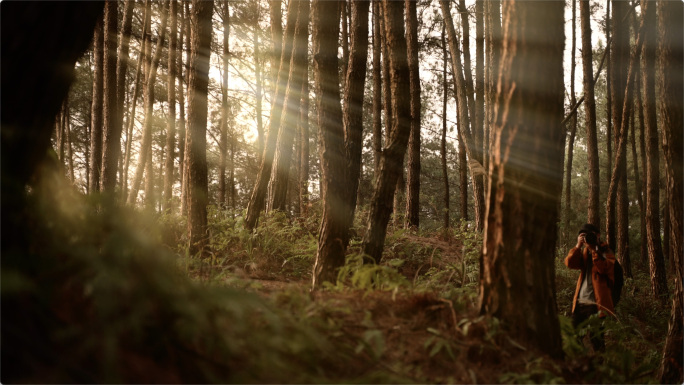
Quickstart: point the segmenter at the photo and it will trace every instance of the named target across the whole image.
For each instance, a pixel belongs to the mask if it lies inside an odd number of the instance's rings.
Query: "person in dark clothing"
[[[597,313],[599,318],[604,318],[608,315],[614,315],[614,308],[610,286],[614,281],[614,273],[615,255],[606,243],[601,241],[599,229],[594,224],[584,224],[579,232],[576,246],[570,250],[565,260],[565,264],[568,268],[580,270],[580,274],[574,296],[572,319],[575,328],[593,315]],[[595,351],[603,350],[605,346],[602,329],[591,333],[591,341]]]

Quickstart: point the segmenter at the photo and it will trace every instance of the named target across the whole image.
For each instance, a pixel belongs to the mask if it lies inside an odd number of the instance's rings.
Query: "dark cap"
[[[600,233],[600,231],[597,227],[592,224],[588,223],[587,223],[583,225],[579,231],[578,235],[579,234],[590,232],[595,233]]]

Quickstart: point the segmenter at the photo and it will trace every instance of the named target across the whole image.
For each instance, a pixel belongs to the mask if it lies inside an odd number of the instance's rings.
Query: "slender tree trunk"
[[[420,158],[421,136],[421,91],[419,67],[418,24],[416,5],[417,1],[406,0],[406,34],[408,54],[410,77],[411,130],[409,142],[408,159],[408,169],[407,178],[408,186],[406,198],[406,210],[405,227],[415,229],[419,228],[420,198],[420,180],[421,162]]]
[[[172,188],[175,180],[174,175],[175,151],[176,121],[176,94],[175,90],[177,61],[176,59],[177,47],[177,0],[170,0],[170,17],[168,63],[168,76],[167,80],[168,102],[168,114],[166,144],[166,152],[164,172],[164,181],[162,207],[162,212],[170,212],[171,208],[172,192]]]
[[[460,112],[457,108],[457,135],[459,139],[458,144],[458,163],[459,171],[460,203],[460,209],[461,213],[460,218],[463,221],[469,221],[468,206],[468,166],[467,151],[461,130],[462,121]]]
[[[318,242],[318,250],[313,270],[313,289],[320,288],[324,282],[336,282],[338,268],[343,265],[345,245],[343,241],[346,230],[343,203],[345,198],[343,191],[347,188],[346,183],[344,135],[340,99],[340,89],[338,77],[339,63],[337,55],[337,43],[339,35],[339,1],[314,0],[312,4],[313,12],[312,31],[316,103],[318,113],[319,135],[319,153],[321,165],[321,194],[323,205],[323,213]]]
[[[263,78],[262,73],[260,49],[259,37],[258,32],[260,31],[258,22],[259,18],[258,14],[255,17],[253,32],[253,48],[254,52],[255,80],[256,125],[257,133],[257,164],[261,164],[264,148],[263,112],[262,101]],[[258,13],[259,7],[258,0],[255,0],[257,12]]]
[[[659,67],[663,69],[658,85],[661,107],[663,140],[662,145],[667,172],[667,188],[669,199],[671,229],[673,234],[671,251],[675,262],[673,304],[660,372],[660,383],[682,383],[684,379],[682,364],[684,360],[683,329],[684,293],[682,285],[682,277],[684,277],[684,209],[682,203],[682,197],[684,193],[682,178],[684,171],[683,153],[682,152],[683,144],[684,109],[682,103],[684,99],[683,81],[684,65],[684,45],[682,39],[681,27],[684,23],[683,16],[684,8],[681,2],[659,0],[658,5],[659,44],[658,51]]]
[[[640,258],[642,265],[646,265],[648,257],[646,220],[646,205],[645,201],[646,197],[646,177],[647,169],[646,162],[645,129],[644,107],[642,99],[642,89],[643,91],[641,76],[637,76],[636,80],[637,82],[636,102],[639,115],[639,124],[640,130],[639,141],[641,169],[643,170],[644,180],[639,191],[641,199],[641,204],[640,208],[641,214],[641,224],[640,228],[641,240],[641,258]]]
[[[380,174],[376,184],[371,204],[368,225],[362,248],[364,253],[372,258],[376,263],[380,262],[385,240],[387,227],[392,209],[392,195],[395,189],[399,176],[402,172],[402,165],[410,134],[410,73],[407,55],[407,49],[403,19],[404,3],[399,1],[383,0],[385,27],[385,33],[391,70],[390,76],[393,110],[392,127],[388,134],[388,140],[381,159]]]
[[[349,52],[349,28],[347,10],[347,0],[341,0],[339,6],[341,24],[340,45],[342,49],[341,68],[341,84],[342,93],[346,95],[346,76],[348,69]]]
[[[126,144],[124,159],[124,164],[122,178],[122,189],[121,200],[125,201],[128,195],[128,176],[131,153],[131,147],[133,139],[133,129],[135,125],[136,106],[139,94],[140,94],[140,81],[142,65],[144,60],[145,48],[143,47],[144,43],[144,38],[142,38],[140,51],[138,57],[135,80],[134,79],[133,98],[131,108],[126,125],[127,129]],[[146,34],[149,27],[146,23],[143,28],[142,37]],[[145,16],[142,20],[146,20]]]
[[[69,110],[69,102],[68,97],[64,100],[65,122],[65,136],[67,151],[67,159],[70,181],[75,184],[75,173],[73,159],[72,139],[71,132],[71,120]]]
[[[592,49],[591,36],[591,22],[590,5],[588,0],[580,0],[580,19],[582,34],[582,54],[583,84],[585,103],[585,119],[587,147],[587,152],[589,167],[589,196],[587,220],[590,223],[600,228],[600,187],[599,160],[596,117],[596,106],[594,90]]]
[[[103,38],[104,32],[104,20],[102,16],[98,21],[96,25],[93,41],[94,63],[91,120],[90,155],[90,173],[89,193],[95,193],[100,191],[100,175],[102,163],[102,146],[103,124],[103,78],[104,42]]]
[[[66,103],[67,102],[63,102],[57,119],[57,133],[58,153],[59,159],[61,164],[64,165],[66,137],[65,136],[66,126],[65,122],[67,114]]]
[[[188,196],[189,186],[188,182],[189,174],[188,162],[189,144],[188,136],[189,124],[189,115],[186,115],[186,131],[184,143],[184,148],[183,152],[184,156],[182,166],[181,203],[181,212],[184,216],[188,214]],[[185,15],[185,31],[186,39],[185,43],[186,49],[186,58],[187,64],[185,65],[186,71],[184,81],[187,88],[185,89],[189,89],[191,45],[191,15],[189,5],[191,1],[184,1]],[[187,98],[189,103],[189,90],[188,91]]]
[[[152,51],[151,47],[150,34],[146,36],[147,42],[146,61],[145,65],[147,70],[145,75],[146,81],[144,94],[145,106],[145,116],[143,126],[143,135],[135,175],[128,198],[128,204],[135,204],[143,175],[148,162],[148,158],[152,156],[152,126],[154,97],[154,87],[156,80],[157,68],[161,57],[161,53],[166,32],[166,27],[168,15],[168,10],[165,3],[161,12],[162,18],[160,28],[160,32],[155,51],[154,57],[150,56]],[[148,18],[147,22],[151,27],[151,5],[147,5],[147,10]],[[146,196],[145,200],[149,203],[149,197]],[[149,179],[153,179],[150,174]],[[147,169],[152,170],[151,166]],[[146,191],[151,193],[151,190]]]
[[[610,184],[612,167],[613,155],[612,145],[613,141],[613,124],[612,107],[613,103],[612,96],[613,73],[612,54],[611,26],[613,18],[611,16],[611,4],[612,0],[606,0],[606,5],[607,9],[605,19],[606,42],[609,42],[605,48],[607,52],[606,57],[606,113],[607,117],[606,130],[606,146],[607,162],[606,175],[608,184]],[[606,239],[609,238],[609,234],[606,234]],[[610,221],[606,217],[606,222]],[[614,245],[611,245],[614,251]],[[610,222],[614,223],[614,219]]]
[[[214,5],[212,0],[193,0],[191,17],[191,41],[190,72],[188,90],[188,116],[189,128],[188,132],[189,150],[187,154],[188,160],[188,202],[188,232],[190,244],[189,249],[190,255],[205,254],[208,194],[208,183],[206,153],[206,136],[208,107],[207,103],[208,91],[210,48],[212,36],[212,13]]]
[[[304,69],[303,67],[303,75],[302,90],[301,94],[302,98],[300,113],[300,128],[299,126],[301,148],[300,152],[299,187],[299,195],[300,215],[305,218],[308,214],[308,208],[309,160],[309,89],[308,66],[308,58]]]
[[[463,73],[463,67],[461,60],[457,43],[458,41],[447,1],[441,0],[440,2],[442,13],[445,20],[449,46],[451,51],[452,69],[455,78],[460,132],[460,138],[463,142],[469,159],[469,164],[473,186],[473,193],[475,204],[475,210],[476,228],[479,230],[483,229],[483,220],[485,207],[484,198],[484,188],[482,180],[479,176],[483,175],[482,169],[477,166],[482,164],[481,153],[480,149],[476,149],[476,141],[471,132],[470,125],[471,125],[470,112],[468,106],[468,88]]]
[[[494,120],[494,107],[496,104],[496,85],[498,81],[498,71],[502,49],[502,41],[500,4],[500,0],[488,0],[485,5],[487,15],[485,28],[487,45],[486,88],[487,99],[486,114],[486,122],[483,136],[484,154],[488,154],[483,159],[484,168],[488,174],[490,168],[489,164],[490,160],[489,152],[490,144],[492,140],[492,132],[491,128]],[[489,178],[485,177],[486,186],[485,191],[489,192]]]
[[[569,230],[570,225],[571,205],[572,196],[571,191],[572,172],[574,149],[574,145],[577,128],[577,114],[574,114],[570,122],[568,142],[568,149],[567,158],[565,166],[565,177],[566,177],[564,190],[565,194],[565,199],[564,228],[567,235],[575,234]],[[572,10],[572,26],[571,49],[571,66],[570,89],[570,107],[576,105],[575,84],[576,60],[575,61],[576,41],[576,0],[572,0],[571,4]],[[589,70],[589,76],[593,76],[591,68]],[[565,240],[570,239],[566,235]]]
[[[116,185],[116,174],[121,143],[121,123],[118,117],[117,68],[117,39],[118,7],[117,2],[109,1],[105,3],[103,35],[104,64],[103,69],[103,146],[101,180],[101,190],[113,198]]]
[[[230,15],[229,2],[219,2],[219,8],[222,12],[223,26],[223,45],[222,62],[223,68],[221,90],[221,94],[222,98],[221,107],[220,136],[219,141],[219,160],[218,203],[219,207],[224,208],[226,204],[226,170],[228,143],[228,129],[229,113],[228,96],[229,74],[228,70],[230,49],[229,45],[230,39]]]
[[[273,46],[270,58],[270,69],[271,91],[271,101],[275,100],[278,83],[279,71],[283,54],[288,55],[288,53],[283,51],[283,38],[282,15],[281,4],[282,6],[282,0],[269,1],[270,20],[271,28],[271,35]],[[297,9],[295,6],[291,7],[288,3],[288,15],[290,9]],[[285,42],[287,45],[287,38],[285,38]]]
[[[186,80],[189,72],[183,60],[183,52],[188,52],[190,35],[189,26],[189,21],[190,17],[186,3],[181,2],[180,10],[179,37],[177,50],[178,70],[178,95],[179,117],[179,143],[178,148],[179,174],[181,193],[181,207],[180,211],[182,215],[187,212],[186,186],[187,168],[186,152],[187,146],[187,134],[185,93],[184,89],[187,85]],[[186,60],[188,60],[190,55],[186,54]],[[185,48],[184,45],[184,35],[185,37]],[[184,77],[184,68],[186,68]]]
[[[476,40],[475,79],[475,123],[474,128],[477,138],[476,142],[483,154],[481,163],[486,171],[485,162],[487,155],[485,142],[489,139],[485,135],[484,127],[485,111],[485,94],[484,47],[485,43],[484,28],[484,0],[476,0],[475,5],[476,31]],[[483,192],[486,196],[487,186],[487,175],[482,175],[483,187]]]
[[[442,25],[441,37],[443,64],[442,78],[443,86],[442,115],[442,133],[440,147],[440,151],[442,174],[444,181],[444,193],[443,198],[444,206],[443,229],[450,229],[450,207],[449,184],[447,161],[447,148],[446,144],[447,124],[447,103],[448,97],[447,66],[448,59],[446,50],[445,27]]]
[[[645,220],[645,208],[642,194],[643,189],[639,172],[639,163],[640,159],[637,154],[636,139],[636,116],[638,111],[640,118],[639,122],[642,133],[644,125],[641,95],[641,76],[635,76],[635,102],[631,116],[631,137],[633,166],[634,168],[633,174],[635,179],[635,193],[640,215],[641,256],[639,260],[643,260],[647,251],[646,221]],[[633,30],[637,33],[639,27],[636,15],[632,13],[633,21]],[[641,72],[640,67],[640,61],[635,62],[637,75]],[[632,277],[631,266],[629,266],[629,276]]]
[[[660,211],[660,162],[658,149],[659,145],[659,139],[657,123],[656,89],[655,85],[656,79],[656,65],[657,45],[656,10],[654,1],[642,1],[643,48],[642,69],[643,96],[645,125],[646,157],[647,166],[646,171],[646,222],[651,282],[651,291],[655,298],[663,300],[668,295],[667,281],[661,242]]]
[[[302,69],[306,67],[308,56],[309,0],[301,0],[296,3],[300,6],[296,11],[298,15],[293,40],[291,61],[289,68],[288,85],[283,108],[283,112],[273,164],[273,170],[271,174],[271,184],[272,192],[268,206],[270,210],[285,211],[287,202],[286,198],[290,176],[294,138],[299,124],[303,76]]]
[[[563,114],[563,67],[562,63],[564,38],[563,2],[516,2],[504,2],[504,32],[506,49],[503,54],[498,110],[492,150],[491,178],[487,229],[484,240],[483,273],[480,284],[480,297],[481,311],[498,317],[506,322],[517,334],[553,356],[562,356],[562,345],[554,287],[554,251],[556,243],[556,224],[558,217],[558,202],[562,188],[564,131],[557,125]],[[549,229],[543,236],[539,236],[539,228]]]
[[[288,6],[286,30],[280,63],[280,68],[277,75],[277,81],[275,94],[272,99],[271,112],[268,134],[261,164],[252,193],[249,200],[245,220],[245,228],[250,230],[254,229],[259,216],[264,207],[264,200],[266,196],[269,180],[271,175],[274,155],[281,125],[284,101],[289,82],[290,62],[292,54],[292,48],[295,28],[297,20],[297,2],[291,2]]]
[[[373,38],[372,36],[373,45],[373,105],[372,109],[373,113],[373,119],[372,123],[374,164],[374,180],[377,180],[379,173],[380,161],[382,153],[382,81],[381,54],[382,50],[380,22],[380,0],[373,0]]]

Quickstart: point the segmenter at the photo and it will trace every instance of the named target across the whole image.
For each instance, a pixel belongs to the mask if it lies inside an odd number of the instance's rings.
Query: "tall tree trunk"
[[[338,268],[344,263],[344,235],[347,229],[345,225],[344,192],[346,185],[344,134],[342,122],[342,112],[340,102],[340,89],[338,76],[339,64],[337,53],[337,43],[339,35],[339,1],[314,0],[312,4],[313,12],[312,31],[316,104],[318,113],[319,135],[319,153],[321,165],[321,196],[323,204],[323,213],[318,242],[318,250],[313,269],[313,290],[321,287],[324,282],[336,282]]]
[[[385,27],[385,34],[388,48],[390,67],[390,77],[393,109],[392,127],[388,134],[388,140],[381,159],[380,174],[376,184],[371,204],[367,230],[363,242],[362,251],[379,264],[382,255],[387,227],[392,209],[392,195],[395,189],[399,176],[402,172],[402,165],[410,134],[410,73],[407,55],[407,48],[403,20],[404,3],[399,1],[383,0]]]
[[[351,44],[349,60],[346,76],[346,90],[343,101],[343,123],[344,131],[346,170],[347,174],[345,178],[347,186],[344,190],[345,226],[343,241],[343,247],[347,247],[349,243],[349,231],[353,225],[353,221],[357,204],[358,191],[361,172],[361,161],[363,145],[363,117],[364,95],[367,66],[369,25],[368,20],[370,1],[352,1],[351,6]]]
[[[102,162],[103,111],[103,89],[104,41],[104,18],[99,18],[95,29],[93,41],[93,60],[94,64],[91,121],[90,153],[89,188],[89,193],[95,193],[100,191],[100,177]]]
[[[183,52],[186,52],[186,62],[189,61],[190,53],[190,18],[188,2],[181,2],[181,16],[180,35],[178,43],[178,76],[179,92],[178,96],[179,106],[179,123],[180,127],[179,138],[179,175],[181,191],[181,206],[180,210],[181,214],[187,214],[187,143],[186,100],[184,90],[187,86],[187,82],[189,75],[189,64],[183,62]],[[183,36],[185,36],[185,48],[183,41]],[[183,71],[185,67],[185,76]]]
[[[408,165],[407,182],[408,186],[406,198],[406,210],[405,227],[416,229],[419,227],[420,200],[420,179],[421,163],[420,158],[421,136],[421,91],[419,67],[418,23],[416,5],[417,1],[406,0],[406,33],[410,78],[410,90],[411,126],[408,155]]]
[[[118,164],[118,156],[120,151],[121,125],[118,116],[117,67],[117,39],[118,7],[117,2],[109,1],[105,3],[103,35],[103,49],[104,53],[103,62],[103,146],[101,180],[101,190],[113,198],[116,185],[116,175]]]
[[[484,130],[485,108],[485,92],[484,47],[485,43],[484,28],[484,0],[476,0],[475,5],[476,31],[476,43],[475,76],[475,122],[474,126],[476,141],[483,155],[481,165],[485,166],[485,159],[487,155],[485,142],[487,141]],[[483,182],[483,192],[486,196],[487,186],[487,177],[485,173],[482,178]]]
[[[299,130],[300,136],[300,165],[298,182],[299,188],[299,197],[300,215],[305,218],[308,214],[308,203],[309,199],[308,195],[309,173],[309,89],[308,66],[308,59],[307,59],[305,68],[303,68],[302,97],[299,122],[300,124]]]
[[[656,74],[657,34],[655,1],[642,1],[643,41],[644,42],[642,64],[642,81],[644,90],[643,95],[645,125],[646,157],[647,166],[646,173],[646,222],[651,282],[651,291],[655,298],[664,300],[668,292],[664,261],[661,242],[660,211],[660,180],[659,139],[657,123],[656,88]]]
[[[69,175],[71,182],[75,184],[75,173],[73,159],[72,139],[71,132],[71,123],[70,118],[68,98],[66,98],[64,103],[65,119],[65,136],[67,151],[67,159]]]
[[[646,217],[646,205],[645,201],[646,197],[646,178],[647,168],[646,163],[645,126],[644,107],[642,99],[642,89],[643,91],[641,76],[637,76],[636,95],[636,107],[638,111],[638,118],[640,130],[639,137],[639,141],[641,169],[643,170],[644,179],[644,183],[641,184],[639,192],[641,201],[640,207],[641,217],[640,225],[641,243],[641,255],[640,260],[643,266],[647,263],[648,255],[647,240]]]
[[[373,0],[373,34],[372,38],[373,44],[373,101],[372,109],[373,113],[372,129],[373,139],[374,171],[374,180],[377,180],[379,173],[380,162],[382,150],[382,79],[381,58],[382,46],[380,22],[381,13],[380,10],[380,0]]]
[[[447,64],[448,60],[446,47],[445,28],[443,24],[441,34],[441,38],[443,61],[442,81],[443,85],[442,116],[442,133],[440,145],[440,151],[442,174],[444,181],[444,193],[443,197],[444,207],[443,228],[447,230],[450,226],[450,207],[449,184],[447,161],[447,148],[446,144],[447,124],[447,107],[448,93],[447,70]]]
[[[152,51],[150,37],[151,33],[146,36],[147,42],[146,61],[145,66],[147,71],[145,75],[146,79],[144,92],[145,108],[145,116],[143,126],[143,135],[135,175],[128,198],[128,204],[135,204],[143,175],[148,162],[148,157],[152,157],[152,130],[153,108],[155,96],[154,93],[154,86],[156,81],[157,69],[161,56],[161,52],[163,48],[163,42],[165,37],[168,14],[167,4],[164,4],[161,13],[162,16],[160,28],[160,34],[156,46],[154,57],[151,54]],[[148,18],[146,23],[151,26],[151,6],[148,1],[147,10]],[[145,197],[147,202],[149,197]]]
[[[617,238],[622,234],[617,234],[620,223],[616,227],[616,221],[621,222],[620,215],[622,211],[623,185],[622,179],[626,177],[626,147],[622,148],[621,153],[617,153],[622,131],[622,112],[625,98],[624,94],[627,82],[626,65],[629,61],[629,28],[623,17],[628,6],[625,2],[617,0],[611,0],[613,9],[611,25],[612,40],[609,65],[611,77],[610,91],[612,104],[611,109],[615,148],[616,152],[615,157],[622,160],[616,164],[619,176],[616,181],[616,198],[607,211],[606,236],[611,249],[616,250],[616,256],[620,260],[625,251],[618,246],[623,246],[622,240]]]
[[[278,70],[275,94],[271,101],[271,112],[268,133],[260,167],[248,204],[245,220],[245,228],[252,230],[255,226],[260,214],[264,207],[264,203],[271,174],[276,145],[280,130],[284,103],[289,81],[290,64],[294,34],[297,18],[297,2],[291,2],[288,6],[286,28],[280,63],[280,69]]]
[[[565,199],[564,228],[566,233],[566,240],[570,238],[567,235],[574,234],[570,229],[571,202],[572,198],[571,189],[572,172],[574,149],[574,145],[577,128],[577,114],[574,114],[570,122],[568,142],[568,150],[565,168],[565,187],[564,185]],[[572,0],[571,4],[572,10],[572,26],[571,49],[571,66],[570,89],[570,107],[576,105],[575,84],[576,60],[575,61],[576,41],[576,0]],[[590,67],[588,76],[592,76],[592,71]]]
[[[556,243],[556,222],[558,218],[558,202],[562,188],[564,131],[558,128],[558,122],[563,113],[563,67],[562,62],[564,37],[563,2],[503,2],[505,47],[502,61],[498,111],[491,157],[491,178],[487,230],[484,236],[484,267],[480,285],[480,297],[481,311],[501,318],[519,335],[553,356],[562,356],[562,345],[554,287],[554,251]],[[539,236],[539,228],[549,229],[544,236]]]
[[[188,214],[189,172],[188,162],[189,144],[188,136],[189,124],[189,115],[186,115],[186,132],[183,151],[184,157],[182,165],[181,201],[181,212],[184,216]],[[185,15],[185,31],[186,39],[185,43],[186,57],[187,64],[185,65],[186,71],[184,80],[187,91],[189,88],[191,46],[191,16],[189,4],[192,3],[189,1],[184,1]],[[187,98],[189,103],[189,92],[188,90]]]
[[[166,154],[164,172],[164,181],[162,207],[162,212],[170,212],[171,208],[172,192],[172,188],[175,180],[174,175],[175,151],[176,121],[176,94],[175,90],[177,61],[176,59],[177,47],[177,0],[170,0],[170,17],[168,63],[168,76],[167,80],[168,102],[168,114],[166,144]]]
[[[133,95],[133,99],[131,105],[131,109],[126,123],[127,131],[125,152],[124,159],[124,164],[122,176],[122,184],[121,201],[125,201],[128,195],[128,176],[131,153],[131,149],[133,138],[133,130],[135,123],[136,108],[138,97],[140,93],[140,81],[142,65],[144,60],[145,48],[144,38],[142,37],[140,51],[138,57],[134,82]],[[150,25],[144,24],[142,36],[145,36]],[[142,20],[146,20],[145,15]]]
[[[271,174],[271,185],[272,193],[268,205],[270,210],[285,211],[287,202],[286,198],[290,176],[294,138],[299,124],[303,76],[302,69],[306,67],[308,56],[309,0],[301,0],[296,3],[300,6],[296,10],[297,18],[292,47],[292,55],[289,67],[289,79],[284,104],[277,144],[274,156],[273,167]]]
[[[677,1],[660,1],[658,3],[658,22],[659,27],[658,40],[659,44],[658,53],[659,67],[663,69],[658,85],[661,108],[664,158],[667,168],[667,187],[669,199],[671,231],[673,236],[671,250],[675,263],[673,304],[660,372],[660,383],[682,383],[684,379],[682,364],[684,358],[682,333],[683,329],[684,293],[682,285],[682,277],[684,277],[684,209],[682,203],[683,189],[682,176],[684,172],[682,127],[684,126],[684,110],[682,102],[684,98],[683,81],[684,65],[683,61],[684,51],[681,28],[684,23],[683,17],[684,11],[682,3]]]
[[[346,95],[346,76],[348,68],[349,52],[349,27],[347,11],[347,0],[341,0],[339,6],[341,24],[340,45],[342,49],[341,68],[341,85],[342,93]]]
[[[253,33],[253,48],[254,52],[255,80],[256,126],[257,132],[257,164],[261,164],[264,148],[263,112],[262,102],[263,78],[261,65],[262,61],[260,53],[259,33],[260,31],[259,22],[259,1],[255,0],[255,6],[257,13],[254,20]]]
[[[269,1],[270,22],[271,30],[271,38],[273,45],[273,49],[270,58],[270,69],[271,91],[271,101],[275,100],[278,83],[279,71],[283,54],[287,55],[288,53],[283,50],[283,42],[284,42],[282,22],[282,0]],[[288,15],[290,9],[297,9],[295,6],[291,7],[288,3]],[[285,42],[287,45],[287,38],[285,38]]]
[[[468,166],[467,151],[461,130],[462,121],[460,112],[457,108],[457,135],[459,139],[458,144],[458,168],[459,166],[460,209],[461,213],[460,218],[463,221],[469,221],[468,204]]]
[[[498,81],[498,71],[502,49],[502,41],[500,4],[500,0],[488,0],[485,5],[486,11],[486,26],[485,30],[487,49],[486,84],[486,93],[487,97],[486,110],[486,123],[484,128],[483,139],[484,154],[483,165],[486,172],[489,172],[489,163],[490,159],[489,152],[490,144],[492,140],[492,132],[491,128],[494,120],[494,109],[496,98],[496,85]],[[489,179],[487,176],[485,180],[486,185],[485,190],[488,194],[489,188]]]
[[[228,70],[230,49],[229,45],[230,39],[230,15],[229,2],[219,2],[219,8],[222,12],[223,26],[223,40],[222,63],[223,68],[221,88],[221,97],[222,95],[219,147],[219,160],[218,203],[219,207],[224,208],[226,204],[226,170],[228,143],[228,129],[229,113],[228,96],[229,74]]]
[[[580,0],[580,21],[582,33],[582,53],[583,85],[585,105],[585,119],[587,147],[587,154],[589,166],[589,197],[587,219],[588,222],[600,228],[600,187],[599,160],[596,117],[596,106],[594,90],[592,49],[591,36],[591,20],[590,5],[588,0]]]
[[[611,24],[613,23],[613,19],[611,16],[611,4],[612,0],[606,0],[605,31],[606,37],[606,41],[611,43],[607,43],[606,50],[607,51],[606,58],[607,65],[606,74],[606,131],[606,146],[607,162],[606,175],[608,184],[610,184],[613,158],[613,149],[612,145],[613,141],[613,121],[612,108],[613,102],[612,97],[613,71],[612,56]],[[606,239],[611,236],[607,233],[606,235]],[[614,224],[614,217],[610,222]],[[610,221],[606,218],[606,224]]]
[[[208,183],[206,153],[206,135],[208,108],[207,104],[211,38],[212,40],[212,13],[214,5],[212,0],[193,0],[191,17],[191,41],[190,72],[188,90],[188,119],[189,127],[188,132],[189,150],[187,154],[188,160],[188,227],[189,249],[190,255],[205,254],[208,194]]]
[[[441,0],[440,4],[445,21],[452,62],[452,73],[454,74],[459,120],[460,138],[463,142],[469,159],[469,166],[471,173],[471,177],[473,184],[473,193],[475,205],[475,212],[476,228],[479,230],[483,229],[484,224],[483,222],[485,206],[484,197],[484,188],[481,176],[483,175],[481,167],[481,149],[476,148],[476,141],[470,129],[471,124],[470,113],[468,106],[468,89],[467,82],[463,75],[463,65],[462,65],[458,47],[458,41],[447,1]]]
[[[129,55],[130,47],[130,41],[132,33],[132,21],[135,8],[135,1],[131,0],[127,0],[124,4],[123,24],[119,36],[119,43],[117,57],[117,72],[116,76],[117,86],[117,119],[115,127],[119,129],[119,141],[124,130],[127,130],[128,125],[124,123],[124,117],[127,110],[126,104],[130,105],[130,96],[127,92],[127,79],[126,75],[130,59]],[[121,153],[121,145],[117,151],[117,155],[119,166],[119,176],[118,185],[120,189],[120,201],[125,202],[126,195],[123,191],[124,167],[124,154]],[[127,136],[124,146],[124,150],[128,143],[129,139]],[[145,28],[143,23],[143,29]]]

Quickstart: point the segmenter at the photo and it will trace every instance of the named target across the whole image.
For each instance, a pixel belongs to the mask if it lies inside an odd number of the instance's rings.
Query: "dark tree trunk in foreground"
[[[498,70],[501,56],[502,44],[500,2],[499,0],[487,0],[485,5],[486,15],[486,20],[485,36],[487,48],[487,65],[485,69],[486,85],[485,83],[487,104],[485,112],[486,116],[483,137],[484,158],[482,163],[487,173],[488,172],[490,159],[489,152],[490,145],[492,138],[492,132],[491,128],[494,118],[494,107],[496,104],[496,87],[498,80]],[[485,191],[488,192],[489,177],[485,178]]]
[[[684,191],[682,184],[682,176],[684,172],[682,127],[684,126],[684,110],[682,102],[684,98],[683,82],[684,66],[683,60],[684,52],[684,44],[682,40],[682,31],[684,7],[680,1],[662,1],[658,2],[658,13],[659,29],[658,38],[659,46],[658,51],[659,67],[663,69],[659,84],[659,100],[661,104],[664,160],[667,166],[667,184],[670,212],[670,222],[673,234],[671,251],[675,264],[673,305],[660,373],[660,383],[682,383],[684,379],[682,364],[684,360],[682,335],[683,329],[684,294],[682,286],[682,277],[684,277],[684,209],[681,201]]]
[[[118,111],[117,72],[117,2],[109,1],[105,3],[103,38],[104,63],[103,69],[103,145],[101,183],[101,189],[113,198],[116,185],[116,177],[121,143],[121,124]]]
[[[580,21],[582,33],[582,57],[583,79],[583,86],[585,102],[585,119],[587,147],[587,154],[589,166],[589,196],[587,222],[595,225],[600,229],[600,201],[599,192],[600,186],[599,161],[596,116],[596,105],[594,91],[592,60],[591,33],[591,17],[589,0],[580,0]]]
[[[206,136],[208,107],[207,102],[210,47],[212,35],[212,21],[213,1],[201,0],[193,0],[192,4],[191,25],[191,55],[189,60],[190,70],[188,89],[188,119],[189,127],[188,132],[189,150],[188,155],[188,215],[189,249],[190,255],[203,254],[206,236],[208,193],[208,185],[206,151]]]
[[[219,159],[218,204],[220,208],[224,208],[226,203],[226,165],[227,161],[229,112],[228,97],[229,74],[228,70],[230,49],[229,45],[230,39],[230,15],[229,2],[221,2],[218,8],[222,11],[223,29],[222,64],[221,103],[221,114],[219,144]]]
[[[564,37],[563,2],[505,2],[503,8],[505,45],[512,49],[503,51],[501,84],[499,89],[501,104],[497,106],[499,123],[495,125],[494,141],[492,145],[490,199],[484,245],[483,272],[480,284],[481,311],[502,318],[520,336],[553,356],[562,356],[562,344],[555,300],[554,253],[557,235],[558,202],[562,187],[564,131],[557,126],[563,115],[563,71],[562,62]],[[539,236],[539,229],[549,229],[543,236]]]
[[[288,6],[286,30],[282,48],[278,44],[274,49],[282,53],[275,86],[275,90],[272,100],[269,129],[259,171],[248,204],[245,219],[245,228],[251,231],[255,227],[260,214],[264,207],[267,190],[272,170],[274,156],[280,129],[286,92],[288,87],[293,40],[297,19],[298,2],[291,2]],[[274,32],[274,37],[278,34]]]
[[[103,71],[104,51],[103,47],[104,43],[103,39],[104,31],[104,21],[101,17],[97,23],[94,34],[93,41],[93,59],[94,63],[92,101],[91,118],[90,157],[89,184],[89,193],[95,193],[100,191],[100,177],[102,161],[103,97]]]
[[[564,188],[565,198],[564,223],[565,239],[561,238],[561,243],[570,239],[569,235],[574,235],[574,231],[569,230],[571,210],[571,202],[572,198],[571,189],[572,171],[575,139],[576,135],[578,118],[574,113],[570,121],[568,130],[569,134],[567,148],[568,146],[567,158],[565,168],[565,184]],[[572,0],[571,4],[572,10],[572,26],[571,49],[570,106],[576,105],[575,84],[575,78],[576,66],[575,62],[576,40],[576,0]],[[590,68],[589,76],[592,76]]]
[[[318,113],[319,135],[319,153],[321,165],[321,194],[323,205],[323,212],[318,243],[318,250],[313,269],[313,278],[312,287],[316,289],[321,287],[324,282],[336,282],[338,269],[344,262],[344,235],[346,231],[344,201],[344,192],[347,187],[345,182],[346,172],[344,137],[338,73],[337,43],[339,34],[339,1],[313,0],[312,31],[316,104]]]
[[[385,27],[385,32],[389,55],[391,91],[393,108],[392,127],[387,136],[388,140],[381,159],[380,171],[371,203],[367,230],[363,242],[363,252],[372,258],[376,263],[380,263],[385,240],[387,227],[392,211],[392,198],[399,176],[402,172],[402,165],[410,134],[410,77],[403,17],[404,3],[399,1],[383,0]]]
[[[166,145],[166,153],[162,207],[162,211],[167,212],[171,209],[172,189],[175,180],[174,175],[176,123],[176,100],[175,83],[177,75],[176,70],[177,63],[176,58],[177,48],[177,0],[171,0],[170,5],[170,27],[169,36],[168,71],[167,86],[168,90],[168,115]]]
[[[417,229],[419,226],[420,200],[420,179],[421,163],[420,159],[421,137],[421,91],[419,67],[419,57],[418,32],[417,34],[418,23],[416,5],[417,1],[406,0],[406,32],[410,78],[410,87],[411,129],[409,142],[407,184],[405,228]]]
[[[656,56],[657,36],[655,3],[651,1],[642,1],[643,33],[643,66],[642,75],[645,133],[646,155],[647,166],[646,173],[646,222],[650,273],[651,279],[651,291],[655,298],[662,299],[666,296],[668,292],[663,253],[661,243],[660,210],[660,178],[659,137],[657,123],[656,89],[655,85],[656,79]]]
[[[1,248],[3,273],[29,278],[35,276],[33,260],[37,252],[27,235],[36,233],[32,221],[27,221],[27,186],[37,167],[46,157],[56,116],[68,93],[69,87],[73,80],[75,64],[88,47],[96,20],[101,17],[104,3],[100,2],[43,2],[3,2],[0,25],[4,36],[11,36],[11,45],[6,41],[0,46],[2,61],[0,81],[3,96],[0,120],[1,170],[2,241]],[[65,352],[55,349],[53,328],[46,328],[45,307],[39,303],[46,298],[35,290],[10,293],[3,290],[2,303],[2,326],[0,330],[3,350],[22,353],[2,355],[2,382],[9,383],[26,381],[27,374],[35,373],[37,362],[59,362]]]

